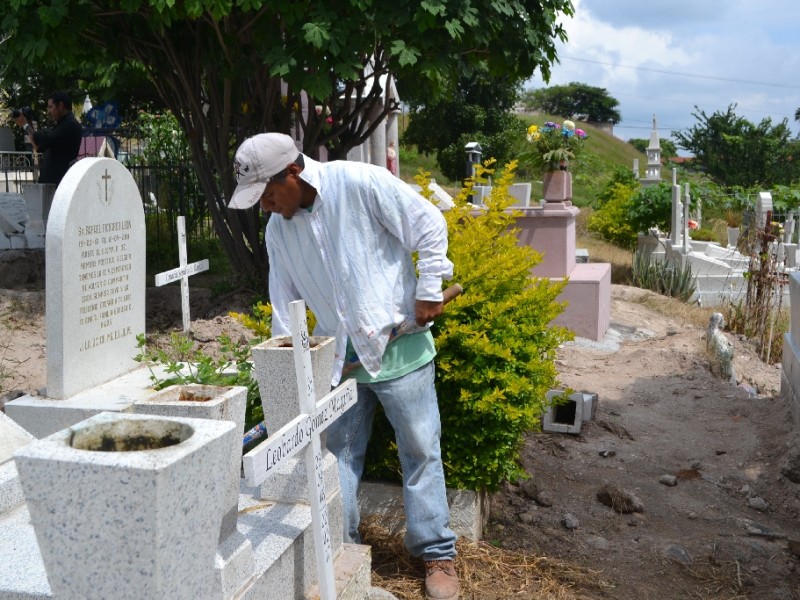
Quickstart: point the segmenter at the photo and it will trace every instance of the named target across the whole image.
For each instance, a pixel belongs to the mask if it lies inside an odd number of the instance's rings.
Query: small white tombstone
[[[141,197],[133,177],[118,161],[106,158],[85,158],[74,165],[66,174],[56,192],[48,220],[46,242],[47,396],[56,399],[63,399],[127,373],[137,366],[133,359],[137,352],[137,335],[145,332],[145,224]]]
[[[756,224],[759,229],[763,229],[766,225],[767,221],[767,213],[773,211],[773,203],[771,193],[767,192],[760,192],[757,200],[755,209],[756,217]]]
[[[188,277],[197,273],[208,270],[210,262],[206,259],[193,263],[187,264],[185,216],[178,216],[177,220],[179,259],[179,267],[156,275],[155,280],[155,286],[162,286],[180,279],[181,285],[183,331],[188,333],[190,326],[189,297]]]

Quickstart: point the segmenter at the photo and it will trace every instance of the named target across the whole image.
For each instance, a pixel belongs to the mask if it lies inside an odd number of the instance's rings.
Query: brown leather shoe
[[[429,600],[457,600],[459,596],[459,583],[453,560],[450,559],[425,561],[425,567],[426,575],[425,584],[426,598]]]

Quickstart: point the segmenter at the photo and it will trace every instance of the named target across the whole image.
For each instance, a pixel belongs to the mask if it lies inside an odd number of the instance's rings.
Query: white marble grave
[[[68,172],[57,189],[49,215],[46,244],[47,387],[45,395],[27,395],[6,404],[6,413],[36,437],[44,437],[104,410],[125,410],[149,388],[149,373],[133,360],[138,351],[136,336],[145,332],[145,227],[142,201],[133,177],[118,161],[106,158],[87,158],[76,163]],[[47,409],[49,418],[42,418],[39,409]]]
[[[131,370],[137,350],[136,336],[145,332],[145,227],[142,200],[133,177],[118,161],[106,158],[83,159],[70,169],[58,187],[48,221],[46,249],[47,389],[48,397],[62,399],[115,378]]]

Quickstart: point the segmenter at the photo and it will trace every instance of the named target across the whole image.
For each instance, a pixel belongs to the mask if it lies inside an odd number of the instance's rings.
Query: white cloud
[[[794,112],[800,105],[800,38],[795,31],[800,19],[800,3],[795,0],[772,0],[767,8],[759,0],[673,0],[669,2],[646,2],[630,0],[574,0],[576,17],[562,20],[570,41],[557,50],[562,62],[552,67],[551,86],[575,81],[604,88],[619,101],[623,120],[614,130],[620,138],[648,137],[652,115],[658,115],[660,135],[668,137],[672,129],[688,128],[698,122],[692,115],[695,105],[708,114],[737,103],[736,113],[754,122],[769,116],[775,123],[786,117],[795,131]],[[545,84],[536,75],[530,82],[530,87],[541,87]]]

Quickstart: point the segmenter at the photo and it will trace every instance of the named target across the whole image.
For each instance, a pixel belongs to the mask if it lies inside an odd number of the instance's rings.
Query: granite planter
[[[247,398],[247,388],[241,386],[235,387],[223,387],[194,384],[169,386],[145,399],[134,402],[133,412],[140,414],[233,421],[236,425],[236,431],[243,433],[244,429]],[[220,542],[236,530],[241,473],[242,448],[240,444],[233,446],[228,467],[226,472],[227,488],[226,496],[228,500],[229,509],[223,520],[220,537]]]
[[[214,563],[222,518],[229,508],[225,494],[226,480],[218,474],[228,468],[232,445],[241,445],[240,433],[232,422],[104,412],[33,443],[14,453],[20,479],[54,598],[94,599],[187,598],[207,597],[214,584]]]
[[[266,427],[270,435],[301,413],[299,399],[291,336],[275,337],[253,347],[252,352],[254,375],[258,383]],[[316,401],[330,392],[335,350],[335,338],[329,337],[311,336],[310,347]]]

